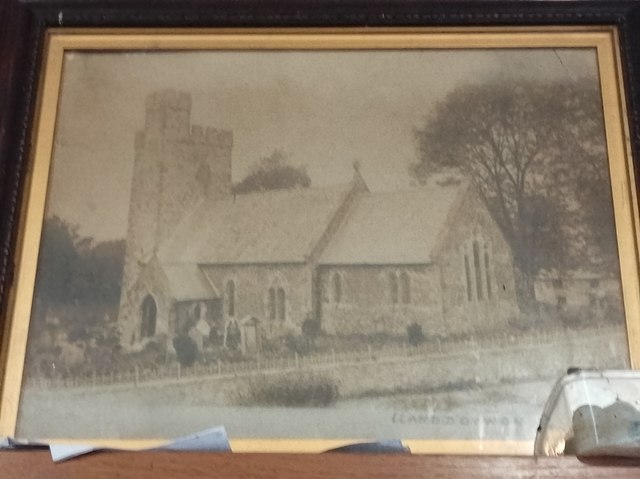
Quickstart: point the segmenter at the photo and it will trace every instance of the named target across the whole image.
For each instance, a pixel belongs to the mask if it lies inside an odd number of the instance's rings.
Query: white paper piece
[[[107,448],[83,444],[65,444],[55,443],[49,444],[51,455],[54,462],[58,462],[70,459],[91,452],[100,450],[119,451],[133,451],[156,450],[181,451],[229,451],[231,450],[224,426],[216,427],[170,441],[163,445],[151,448]]]
[[[93,451],[103,449],[101,448],[97,448],[94,446],[86,445],[64,444],[50,444],[49,447],[52,458],[54,462],[57,462],[70,459]]]
[[[224,427],[216,427],[177,439],[155,449],[160,450],[183,451],[229,451],[231,450]]]

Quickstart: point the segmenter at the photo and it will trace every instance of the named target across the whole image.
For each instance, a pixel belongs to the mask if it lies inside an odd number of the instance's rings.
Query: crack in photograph
[[[224,51],[66,52],[17,427],[19,437],[170,438],[220,424],[235,438],[298,438],[431,439],[532,441],[545,401],[556,379],[570,366],[627,368],[629,356],[597,55],[595,48],[353,50],[349,51]]]

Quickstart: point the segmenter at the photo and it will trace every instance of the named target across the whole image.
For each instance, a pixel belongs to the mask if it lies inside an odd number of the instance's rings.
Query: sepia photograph
[[[167,439],[223,424],[231,439],[305,439],[501,441],[532,442],[545,401],[555,382],[570,367],[613,369],[630,367],[630,348],[618,239],[633,235],[615,207],[612,172],[627,168],[610,164],[599,50],[585,47],[501,48],[190,50],[65,50],[63,61],[16,426],[17,438]]]

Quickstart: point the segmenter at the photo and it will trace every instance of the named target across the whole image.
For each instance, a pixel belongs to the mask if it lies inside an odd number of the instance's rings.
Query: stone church
[[[301,188],[233,195],[231,171],[232,132],[190,125],[191,96],[166,90],[147,97],[145,128],[137,134],[126,254],[119,316],[124,347],[139,347],[152,338],[189,334],[201,343],[216,334],[225,341],[230,328],[241,332],[243,350],[259,347],[260,339],[300,333],[305,319],[316,320],[327,334],[359,334],[376,333],[405,334],[409,324],[418,323],[426,335],[444,335],[499,330],[518,314],[511,251],[494,221],[469,184],[451,184],[380,193],[370,191],[357,166],[346,184],[323,188]]]

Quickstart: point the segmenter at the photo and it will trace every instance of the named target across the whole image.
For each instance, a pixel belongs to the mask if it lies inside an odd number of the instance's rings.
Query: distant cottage
[[[216,333],[225,338],[231,328],[241,332],[243,350],[259,348],[260,338],[273,338],[289,333],[300,333],[305,319],[319,320],[322,330],[330,334],[361,334],[376,333],[405,334],[407,326],[417,322],[426,334],[444,335],[501,329],[517,312],[512,255],[499,229],[472,188],[467,185],[436,186],[384,193],[371,193],[357,168],[348,184],[326,188],[296,189],[233,195],[231,180],[232,133],[190,125],[190,96],[166,90],[152,95],[147,99],[145,128],[137,136],[126,258],[119,318],[125,347],[136,347],[159,335],[189,334],[198,342]]]

